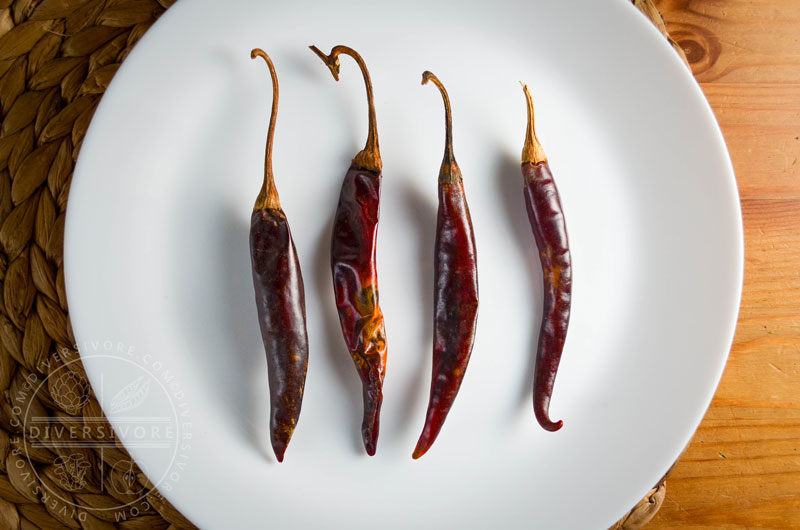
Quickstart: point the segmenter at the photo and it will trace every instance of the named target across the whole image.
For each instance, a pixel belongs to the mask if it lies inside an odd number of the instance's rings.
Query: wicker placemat
[[[170,529],[195,528],[159,495],[115,438],[108,447],[110,428],[104,418],[75,351],[65,295],[63,267],[63,237],[65,213],[74,163],[95,108],[118,67],[148,28],[176,0],[0,0],[0,246],[0,389],[4,389],[0,405],[0,529]],[[639,529],[660,509],[666,487],[662,482],[614,528]],[[103,450],[58,443],[58,435],[31,428],[32,417],[47,417],[88,442],[103,439]],[[631,0],[650,17],[666,35],[664,22],[649,0]]]

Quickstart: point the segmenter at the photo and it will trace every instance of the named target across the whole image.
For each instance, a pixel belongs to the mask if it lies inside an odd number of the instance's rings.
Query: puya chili
[[[262,49],[253,49],[250,58],[262,57],[268,65],[273,87],[273,99],[266,144],[265,176],[252,213],[250,233],[250,250],[258,318],[267,359],[270,396],[270,440],[279,463],[283,461],[285,451],[295,429],[301,409],[308,362],[308,345],[304,288],[299,261],[286,216],[281,207],[272,169],[272,151],[279,92],[276,72],[270,57]]]
[[[438,177],[438,210],[435,242],[433,367],[429,401],[424,427],[412,456],[417,459],[426,453],[437,437],[460,389],[473,347],[478,307],[478,284],[476,246],[469,208],[466,200],[461,171],[454,157],[452,142],[452,119],[450,101],[446,90],[438,78],[428,70],[422,74],[422,84],[434,83],[440,92],[445,106],[445,150]]]
[[[349,47],[336,45],[327,56],[315,46],[310,47],[326,64],[337,82],[340,69],[339,54],[352,56],[360,68],[366,87],[368,107],[368,136],[365,147],[354,158],[344,178],[334,219],[331,249],[331,262],[335,299],[344,339],[362,382],[363,406],[362,437],[366,451],[370,456],[375,454],[379,432],[380,411],[383,399],[383,383],[386,369],[387,347],[384,319],[379,303],[376,261],[376,241],[379,211],[382,163],[380,154],[371,79],[364,61],[358,53]]]
[[[539,252],[543,276],[543,312],[538,343],[534,377],[533,405],[536,418],[540,425],[548,431],[556,431],[562,427],[563,421],[553,422],[549,416],[549,406],[556,376],[567,334],[571,308],[572,278],[572,263],[564,215],[558,191],[543,149],[535,133],[533,100],[527,85],[523,85],[527,103],[528,120],[526,137],[522,153],[521,167],[524,180],[524,194],[528,216]]]

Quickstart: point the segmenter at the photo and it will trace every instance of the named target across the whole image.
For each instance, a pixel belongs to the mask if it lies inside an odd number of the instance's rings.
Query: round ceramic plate
[[[176,507],[202,528],[606,528],[631,508],[675,461],[701,420],[722,373],[736,322],[743,268],[742,226],[734,174],[716,121],[693,77],[650,23],[625,1],[384,2],[299,2],[182,0],[163,16],[126,60],[103,99],[86,137],[72,184],[66,233],[66,277],[72,323],[88,374],[113,425],[147,475]],[[377,259],[389,350],[378,455],[367,457],[360,442],[361,388],[339,330],[329,270],[331,223],[343,174],[366,138],[366,103],[362,78],[354,62],[343,56],[340,83],[308,48],[313,43],[325,50],[342,43],[361,51],[373,76],[384,173]],[[263,155],[271,93],[266,66],[249,58],[252,47],[263,47],[275,61],[281,90],[274,155],[277,186],[293,232],[305,280],[311,355],[302,415],[283,464],[277,464],[269,446],[267,372],[254,303],[248,244],[249,219],[263,174]],[[434,447],[418,462],[410,457],[424,420],[431,371],[433,264],[438,172],[444,139],[442,101],[434,86],[420,86],[421,72],[432,70],[448,88],[453,105],[455,154],[460,164],[475,229],[479,263],[480,307],[474,353],[457,400]],[[574,259],[574,310],[550,412],[565,425],[554,434],[536,424],[531,403],[532,370],[542,301],[541,274],[525,210],[519,164],[527,111],[519,80],[530,84],[537,104],[537,127],[562,196]],[[178,430],[144,431],[124,428],[133,405],[139,421],[170,418]],[[146,386],[129,361],[134,362],[164,384]],[[178,445],[161,450],[144,442],[160,436]],[[85,350],[114,343],[101,356]]]

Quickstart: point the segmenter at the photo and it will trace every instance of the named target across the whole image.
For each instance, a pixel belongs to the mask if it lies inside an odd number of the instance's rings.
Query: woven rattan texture
[[[175,0],[0,0],[0,243],[0,504],[0,529],[127,529],[157,530],[195,528],[158,494],[115,437],[108,424],[96,421],[103,416],[75,350],[64,287],[63,256],[64,221],[73,169],[85,134],[98,103],[122,61],[145,32]],[[666,489],[662,483],[614,528],[640,529],[659,509]],[[77,436],[86,441],[105,441],[103,450],[84,447],[66,447],[58,441],[65,436]],[[663,21],[649,0],[631,0],[664,31]],[[30,418],[49,417],[52,423],[70,431],[32,429]]]

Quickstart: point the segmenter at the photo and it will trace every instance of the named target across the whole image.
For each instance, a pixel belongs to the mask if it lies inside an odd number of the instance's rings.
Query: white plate
[[[72,186],[66,235],[66,272],[71,318],[79,345],[103,339],[127,344],[176,379],[185,409],[183,464],[139,445],[113,413],[111,420],[137,460],[175,506],[201,527],[215,529],[317,527],[339,528],[606,528],[639,500],[677,458],[707,409],[725,363],[736,321],[743,267],[742,227],[735,180],[720,130],[697,84],[659,34],[627,1],[413,2],[293,2],[184,0],[168,11],[131,54],[104,96],[84,143]],[[340,43],[360,50],[372,72],[385,172],[377,260],[390,349],[378,455],[368,458],[360,445],[360,384],[341,337],[332,295],[329,262],[330,225],[344,171],[366,137],[364,85],[355,63],[343,56],[341,81],[336,83],[308,44],[327,50]],[[249,215],[260,185],[270,92],[266,67],[248,56],[257,45],[272,55],[280,78],[281,96],[274,155],[277,185],[298,246],[307,295],[310,360],[303,413],[283,464],[276,464],[268,443],[266,366],[255,313],[248,248]],[[425,68],[442,78],[453,102],[455,147],[473,216],[479,257],[481,300],[475,349],[461,392],[437,442],[419,462],[410,457],[424,418],[430,377],[433,249],[437,175],[443,147],[443,103],[434,86],[419,86]],[[530,83],[536,100],[538,129],[560,189],[575,261],[573,317],[550,411],[565,422],[561,432],[547,433],[535,423],[531,403],[531,379],[541,301],[541,275],[524,208],[519,160],[527,114],[519,81]],[[133,377],[123,364],[82,352],[91,383],[108,387],[99,398],[108,412],[113,396]],[[143,414],[173,413],[176,398],[165,391],[151,399]]]

